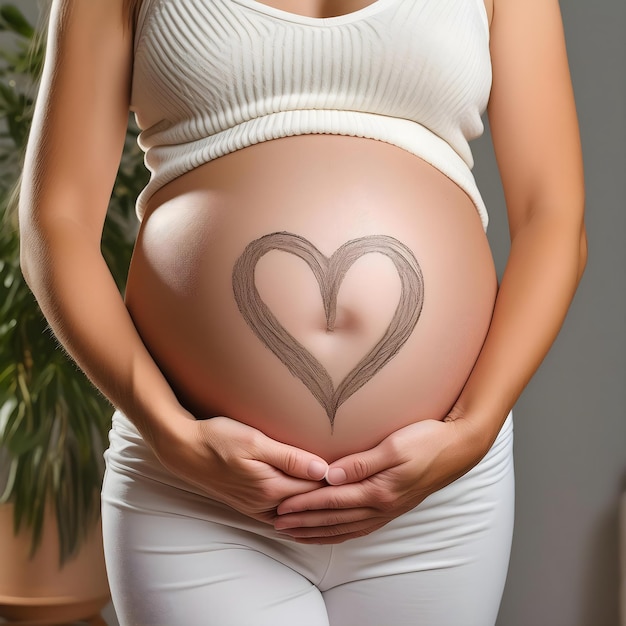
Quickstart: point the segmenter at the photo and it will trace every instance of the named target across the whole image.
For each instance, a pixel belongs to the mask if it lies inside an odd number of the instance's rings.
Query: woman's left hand
[[[457,479],[478,463],[488,449],[485,439],[467,419],[460,418],[453,421],[424,420],[395,431],[374,448],[339,459],[330,465],[327,477],[329,485],[308,493],[296,495],[283,501],[277,509],[278,517],[274,523],[275,528],[300,543],[333,544],[369,534],[420,503],[429,495]]]

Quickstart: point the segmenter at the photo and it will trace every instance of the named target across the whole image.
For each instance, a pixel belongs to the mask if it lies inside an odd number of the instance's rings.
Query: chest
[[[136,46],[133,86],[133,107],[139,110],[146,126],[163,119],[182,119],[197,111],[225,112],[219,126],[236,124],[236,116],[253,117],[281,110],[327,107],[371,112],[424,122],[441,117],[441,106],[452,107],[451,114],[462,118],[467,107],[480,109],[487,102],[491,73],[488,30],[483,0],[376,0],[366,5],[367,0],[308,0],[296,3],[285,0],[273,0],[271,5],[253,0],[146,0]]]
[[[287,12],[304,16],[320,19],[345,15],[356,12],[377,1],[375,0],[263,0],[262,4]]]

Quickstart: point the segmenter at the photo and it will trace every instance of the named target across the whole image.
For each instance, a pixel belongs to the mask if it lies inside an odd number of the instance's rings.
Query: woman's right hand
[[[167,468],[210,496],[256,519],[271,522],[282,499],[320,487],[327,466],[321,458],[274,441],[256,430],[226,418],[197,421],[183,411],[169,385],[141,339],[101,254],[102,229],[126,134],[132,82],[133,32],[123,17],[127,12],[125,0],[94,0],[86,3],[56,0],[52,4],[45,63],[24,165],[20,204],[21,259],[23,272],[56,336],[76,362],[115,407],[129,417]]]
[[[204,420],[179,420],[174,431],[159,441],[153,441],[153,447],[162,464],[174,474],[198,488],[209,497],[226,504],[249,517],[270,524],[275,520],[277,507],[286,498],[318,489],[325,484],[324,479],[329,465],[322,458],[303,450],[271,439],[255,428],[226,417],[216,417]]]

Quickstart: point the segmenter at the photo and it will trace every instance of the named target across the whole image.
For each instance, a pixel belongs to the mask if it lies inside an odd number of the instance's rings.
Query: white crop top
[[[316,18],[293,14],[252,0],[143,0],[137,24],[131,104],[141,131],[139,140],[151,178],[137,200],[137,214],[142,218],[148,198],[168,182],[202,164],[252,144],[281,137],[314,133],[349,135],[379,140],[401,147],[433,165],[462,188],[473,201],[486,229],[487,213],[471,172],[473,161],[468,141],[483,133],[481,115],[487,106],[491,85],[488,22],[483,0],[377,0],[360,10],[338,17]]]

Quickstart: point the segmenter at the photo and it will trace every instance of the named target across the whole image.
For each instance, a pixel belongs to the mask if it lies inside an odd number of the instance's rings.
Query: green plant
[[[31,121],[34,96],[44,57],[44,39],[14,5],[0,5],[0,31],[11,34],[14,44],[0,51],[0,470],[5,479],[0,486],[0,502],[14,503],[16,533],[24,526],[32,530],[32,553],[38,548],[46,507],[52,503],[58,523],[62,563],[77,551],[84,536],[99,516],[99,493],[103,471],[102,455],[113,409],[59,347],[22,276],[19,265],[19,242],[16,213],[12,197],[18,180]],[[135,141],[137,129],[130,125],[123,157],[110,204],[102,240],[103,254],[119,287],[123,289],[134,237],[134,200],[148,177]]]

